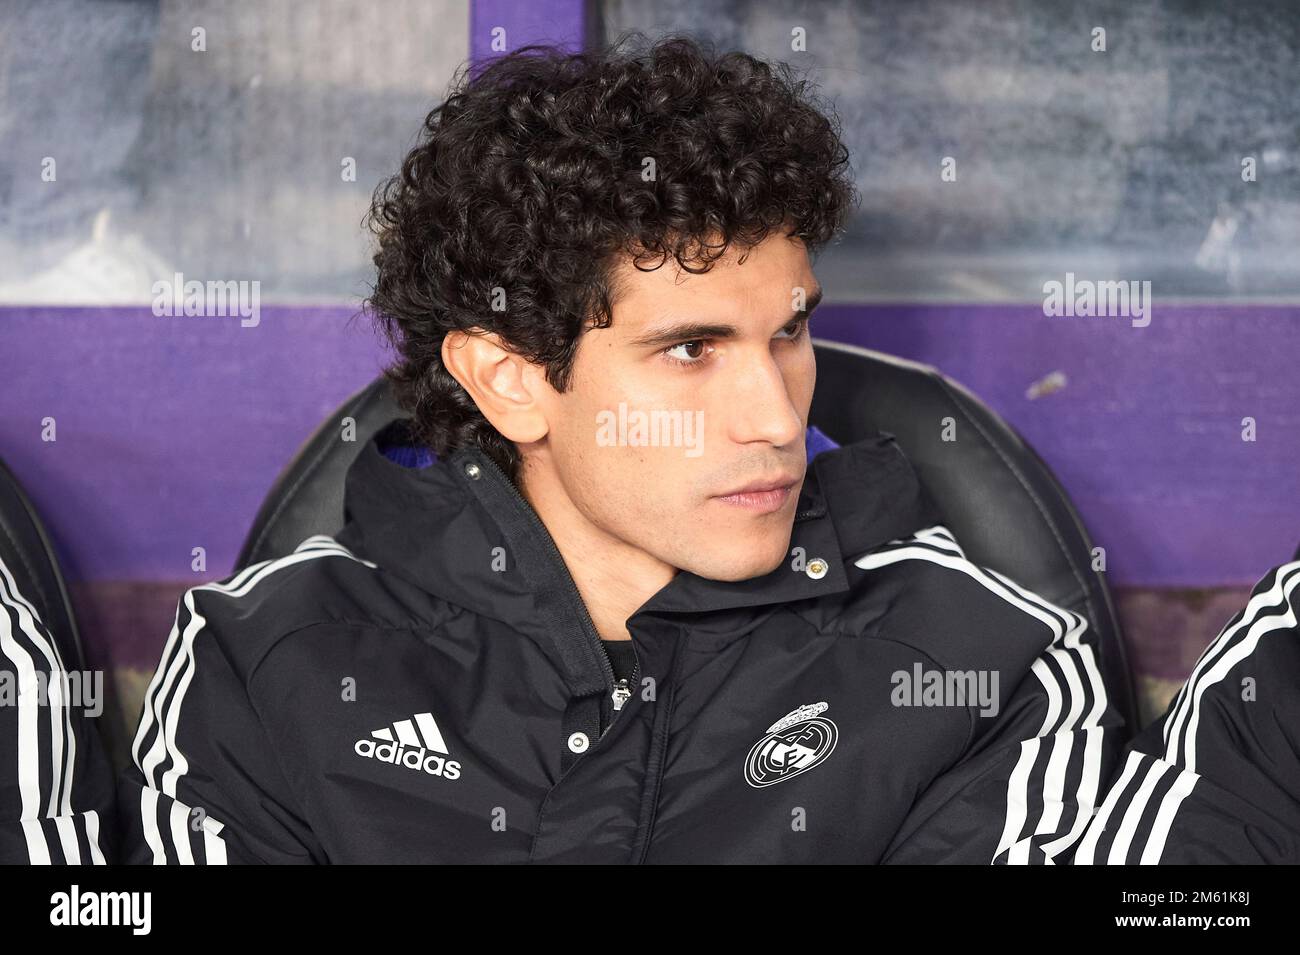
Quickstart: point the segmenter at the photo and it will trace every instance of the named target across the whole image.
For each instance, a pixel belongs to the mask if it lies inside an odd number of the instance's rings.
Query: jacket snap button
[[[469,478],[473,480],[478,480],[481,475],[481,469],[476,463],[469,463],[464,466],[464,471]]]
[[[811,578],[815,580],[823,578],[828,571],[829,567],[825,560],[819,558],[815,558],[807,562],[805,573]]]
[[[588,736],[584,733],[580,732],[574,732],[568,739],[567,744],[570,751],[576,754],[582,753],[586,751],[590,744]]]

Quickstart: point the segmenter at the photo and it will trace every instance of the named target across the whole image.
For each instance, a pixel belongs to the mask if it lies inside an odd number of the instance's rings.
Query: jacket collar
[[[847,563],[880,545],[934,522],[933,511],[915,473],[890,434],[877,433],[848,445],[823,452],[811,461],[797,507],[786,561],[766,575],[739,582],[715,581],[682,570],[638,612],[696,613],[733,608],[768,606],[828,596],[848,590]]]
[[[347,525],[338,538],[383,568],[452,603],[525,630],[539,621],[539,603],[551,604],[551,612],[574,615],[591,625],[564,564],[537,514],[486,455],[477,449],[463,449],[424,468],[404,466],[384,455],[382,446],[405,442],[406,422],[399,418],[367,443],[347,474],[345,493]],[[819,453],[810,464],[798,502],[787,561],[768,574],[740,582],[714,581],[683,570],[641,607],[638,613],[697,614],[774,605],[836,594],[848,589],[847,565],[853,558],[935,521],[933,506],[891,434],[880,432],[856,442]]]

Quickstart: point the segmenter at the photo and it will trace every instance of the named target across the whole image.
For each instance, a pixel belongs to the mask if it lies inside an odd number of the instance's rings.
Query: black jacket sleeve
[[[132,761],[120,778],[118,792],[123,862],[165,864],[279,864],[316,862],[313,836],[304,821],[249,690],[247,666],[231,642],[252,636],[249,625],[240,619],[241,598],[256,584],[263,569],[255,566],[225,581],[189,589],[178,604],[175,622],[148,690],[132,750]]]
[[[1192,673],[1161,719],[1138,735],[1125,752],[1120,769],[1073,859],[1078,864],[1300,863],[1300,625],[1300,565],[1299,561],[1276,567],[1256,585],[1248,601],[1204,651]]]
[[[986,713],[970,707],[971,733],[963,754],[919,795],[882,862],[924,864],[1055,864],[1067,861],[1084,833],[1113,769],[1123,733],[1123,718],[1111,703],[1099,670],[1097,641],[1085,618],[967,559],[949,531],[938,526],[921,532],[895,549],[865,558],[858,566],[872,566],[906,554],[937,563],[956,576],[950,592],[952,645],[965,648],[961,670],[983,655],[981,667],[999,672],[998,711]]]
[[[112,772],[98,732],[91,721],[94,706],[102,709],[102,673],[97,687],[90,684],[95,674],[67,671],[56,642],[23,590],[13,568],[0,563],[0,766],[0,864],[103,864],[114,861],[113,800]]]

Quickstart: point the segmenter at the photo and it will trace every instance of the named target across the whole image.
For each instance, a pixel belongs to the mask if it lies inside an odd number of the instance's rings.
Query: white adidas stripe
[[[1273,587],[1250,600],[1240,620],[1235,627],[1225,629],[1203,653],[1177,702],[1173,718],[1166,725],[1166,760],[1192,772],[1196,770],[1196,732],[1199,725],[1202,698],[1209,687],[1221,681],[1233,667],[1251,654],[1264,634],[1280,629],[1296,627],[1297,622],[1296,609],[1291,600],[1292,593],[1300,582],[1300,560],[1278,568]],[[1263,614],[1266,608],[1281,602],[1287,603],[1286,613]],[[1249,628],[1241,641],[1220,653],[1216,652],[1233,641],[1244,628]],[[1179,733],[1185,722],[1186,730],[1182,745],[1182,759],[1179,759]]]
[[[183,865],[194,865],[194,860],[187,826],[189,819],[189,811],[186,805],[177,800],[173,799],[168,812],[172,844],[176,852],[179,863]]]
[[[1177,739],[1188,714],[1188,700],[1192,691],[1201,678],[1204,670],[1211,666],[1220,650],[1234,639],[1245,628],[1256,620],[1261,612],[1280,601],[1287,574],[1300,564],[1291,564],[1279,567],[1274,577],[1274,584],[1269,590],[1253,595],[1246,605],[1236,623],[1225,626],[1198,659],[1192,673],[1179,691],[1170,714],[1163,727],[1163,738],[1166,745],[1166,758],[1172,761],[1177,759]]]
[[[1102,750],[1104,742],[1104,729],[1098,725],[1084,727],[1085,741],[1085,753],[1082,778],[1077,796],[1078,800],[1078,811],[1071,829],[1063,836],[1042,846],[1048,862],[1054,864],[1054,857],[1076,843],[1086,830],[1091,820],[1102,783],[1101,774]]]
[[[67,672],[56,642],[48,635],[36,607],[24,596],[8,566],[0,560],[0,653],[13,662],[19,686],[18,727],[18,787],[20,795],[22,826],[30,862],[47,865],[51,860],[49,844],[38,819],[43,816],[52,818],[66,862],[81,863],[76,818],[70,801],[74,785],[77,748],[70,707],[60,675]],[[15,639],[14,619],[25,638],[35,646],[45,660],[47,702],[49,707],[51,786],[46,806],[40,791],[40,770],[43,758],[39,741],[40,708],[33,695],[37,680],[35,658]],[[92,863],[104,861],[99,843],[98,816],[92,812],[83,818]]]
[[[87,836],[92,858],[92,863],[98,865],[107,865],[99,845],[99,816],[97,810],[89,810],[85,814]]]
[[[13,663],[18,682],[20,704],[17,708],[18,734],[18,756],[17,777],[24,834],[30,861],[34,864],[48,864],[51,860],[50,852],[38,820],[43,815],[40,779],[39,709],[29,704],[36,687],[36,668],[32,656],[15,639],[8,608],[11,604],[7,596],[0,592],[0,653]],[[54,781],[57,786],[61,753],[50,752]]]
[[[1178,776],[1173,785],[1164,796],[1140,859],[1140,863],[1145,865],[1158,864],[1164,849],[1169,831],[1178,809],[1186,797],[1190,795],[1199,778],[1197,774],[1179,769]]]
[[[1170,742],[1177,739],[1187,715],[1186,711],[1187,701],[1190,692],[1200,678],[1203,671],[1210,666],[1221,648],[1229,642],[1263,610],[1269,605],[1277,603],[1281,595],[1279,587],[1284,583],[1284,568],[1279,568],[1274,578],[1274,586],[1267,591],[1252,595],[1236,623],[1226,625],[1199,657],[1190,676],[1180,689],[1175,699],[1169,715],[1164,724],[1162,735],[1166,748],[1166,759],[1176,759],[1176,744]]]
[[[1087,830],[1075,853],[1074,865],[1093,865],[1097,844],[1130,781],[1141,763],[1143,754],[1133,751],[1129,755],[1124,768],[1118,780],[1113,784],[1098,813]]]
[[[150,786],[146,785],[141,789],[140,805],[142,829],[147,843],[152,853],[153,863],[157,865],[167,864],[166,855],[157,822],[158,799],[159,795],[158,791]]]
[[[1154,758],[1134,796],[1122,818],[1107,858],[1107,864],[1120,865],[1125,863],[1139,823],[1154,790],[1169,768],[1169,764]]]
[[[1177,776],[1161,798],[1160,806],[1142,845],[1142,850],[1137,861],[1143,865],[1154,865],[1160,862],[1172,824],[1183,801],[1190,795],[1200,778],[1196,773],[1178,769],[1159,757],[1137,751],[1131,751],[1123,774],[1113,786],[1100,813],[1082,841],[1074,859],[1076,865],[1094,864],[1099,839],[1108,828],[1110,818],[1127,798],[1128,803],[1105,861],[1111,865],[1127,864],[1139,835],[1138,829],[1150,803],[1154,791],[1172,769]],[[1130,796],[1125,791],[1146,759],[1151,761],[1142,782]]]

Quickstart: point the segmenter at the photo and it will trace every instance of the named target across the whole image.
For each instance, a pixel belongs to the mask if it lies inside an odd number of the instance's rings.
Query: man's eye
[[[696,365],[703,364],[714,349],[707,338],[688,341],[663,349],[662,354],[671,362],[681,365]],[[785,341],[794,341],[801,338],[807,327],[809,318],[805,316],[790,322],[779,331],[775,338]]]
[[[671,360],[680,364],[694,364],[702,361],[710,350],[707,340],[693,340],[669,347],[662,352]]]
[[[781,333],[776,337],[782,337],[786,339],[795,339],[799,338],[807,327],[809,319],[808,317],[803,317],[792,321],[781,329]]]

